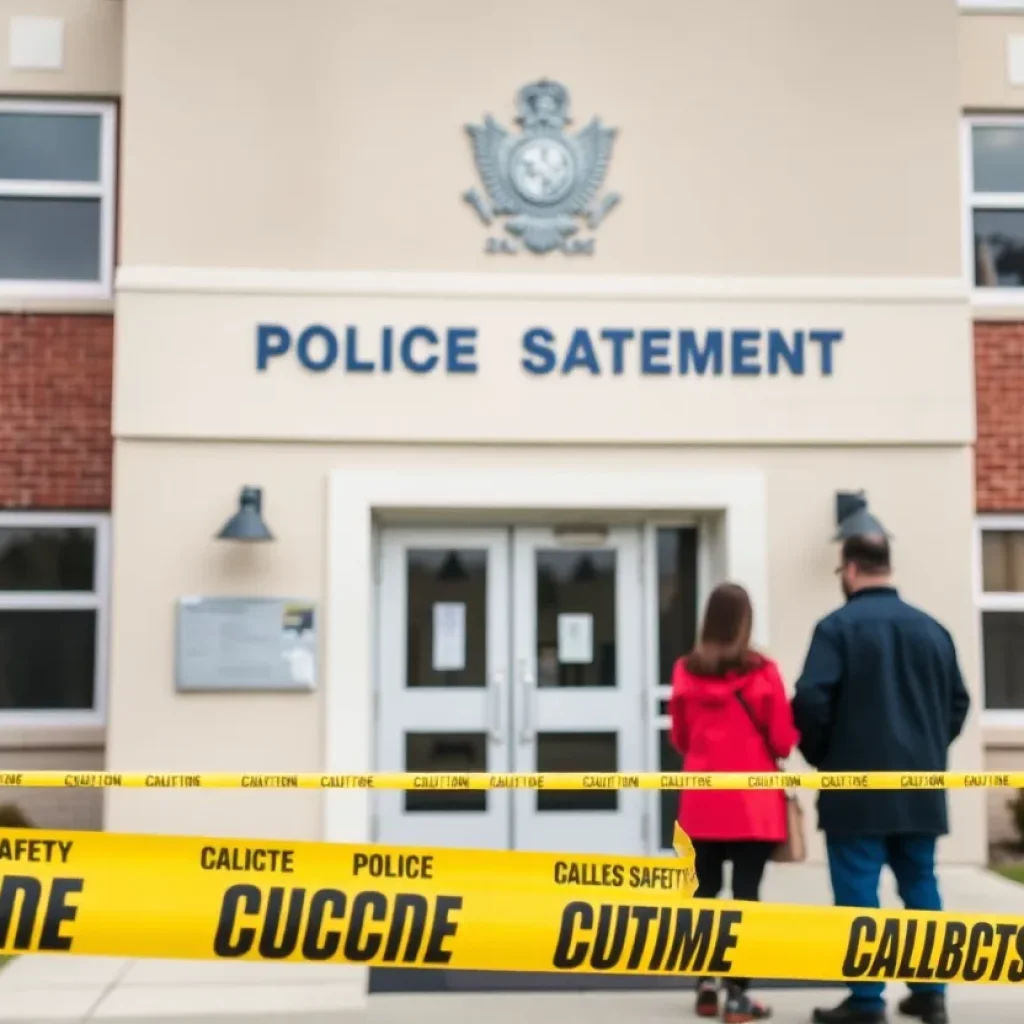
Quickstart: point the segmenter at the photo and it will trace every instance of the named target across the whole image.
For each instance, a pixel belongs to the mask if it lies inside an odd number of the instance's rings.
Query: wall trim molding
[[[862,301],[887,302],[947,302],[968,305],[969,289],[961,277],[886,278],[790,277],[740,277],[661,275],[538,273],[495,273],[400,271],[300,271],[282,269],[149,266],[119,267],[116,279],[116,293],[213,293],[225,295],[373,296],[541,299],[741,301],[833,302]]]

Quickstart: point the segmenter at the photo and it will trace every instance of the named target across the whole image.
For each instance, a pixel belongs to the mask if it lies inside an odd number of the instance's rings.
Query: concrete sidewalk
[[[440,996],[429,999],[395,996],[373,998],[366,1012],[346,1019],[363,1024],[449,1024],[453,1021],[485,1021],[489,1024],[653,1024],[698,1022],[692,1011],[692,997],[686,994],[650,993],[593,993],[576,995],[537,995],[492,997],[474,996]],[[1012,988],[976,987],[951,990],[950,1003],[954,1024],[1006,1024],[1022,1020],[1022,996]],[[840,990],[789,990],[766,993],[765,1001],[773,1007],[776,1024],[808,1024],[813,1006],[832,1006],[844,996]],[[891,1021],[904,1020],[895,1015],[895,1002],[903,992],[896,988],[890,993]],[[294,1019],[290,1024],[328,1024],[325,1018]]]
[[[699,1019],[692,1015],[692,997],[686,994],[654,993],[593,993],[577,994],[373,996],[365,1010],[319,1012],[297,1015],[273,1013],[250,1014],[245,1017],[246,1024],[450,1024],[454,1021],[484,1021],[488,1024],[624,1024],[681,1024]],[[1012,1024],[1022,1020],[1021,994],[1005,987],[965,986],[951,990],[950,997],[953,1024]],[[834,1004],[840,995],[834,990],[790,990],[770,993],[775,1023],[780,1024],[807,1024],[813,1006]],[[224,1016],[197,1017],[119,1017],[119,1024],[225,1024]],[[44,1020],[79,1021],[104,1018],[2,1017],[28,1024]],[[894,1004],[900,993],[895,987],[889,999]],[[894,1023],[899,1020],[893,1004],[890,1018]]]
[[[277,1020],[293,1019],[291,1015],[326,1013],[335,1017],[341,1011],[361,1008],[366,1002],[367,970],[347,966],[253,962],[150,960],[36,955],[19,957],[0,971],[0,1022],[45,1020],[63,1022],[145,1020],[166,1017],[193,1022],[211,1015],[224,1024],[240,1024],[262,1014]]]

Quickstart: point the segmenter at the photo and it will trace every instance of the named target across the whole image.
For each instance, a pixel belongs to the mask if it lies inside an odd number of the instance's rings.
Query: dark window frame
[[[985,624],[986,617],[1003,614],[1024,614],[1024,588],[1019,592],[1006,592],[986,591],[984,583],[982,548],[985,533],[1019,533],[1024,535],[1024,516],[983,516],[978,519],[975,541],[975,601],[978,620],[979,654],[985,717],[990,723],[1017,726],[1024,723],[1024,691],[1019,695],[1019,707],[990,707],[987,680]]]

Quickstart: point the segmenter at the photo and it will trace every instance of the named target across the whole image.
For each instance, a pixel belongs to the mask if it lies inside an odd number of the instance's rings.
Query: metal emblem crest
[[[543,79],[520,88],[516,98],[518,135],[507,130],[488,114],[482,124],[467,124],[466,129],[471,138],[476,166],[488,198],[472,188],[462,195],[488,227],[499,217],[508,217],[503,226],[512,238],[488,238],[485,251],[493,253],[516,253],[519,248],[516,238],[531,252],[542,254],[558,249],[568,254],[593,254],[594,238],[577,238],[580,227],[576,220],[583,218],[588,228],[594,231],[621,198],[616,192],[597,198],[607,172],[616,130],[602,125],[597,117],[575,135],[563,131],[570,122],[568,89],[559,83]]]

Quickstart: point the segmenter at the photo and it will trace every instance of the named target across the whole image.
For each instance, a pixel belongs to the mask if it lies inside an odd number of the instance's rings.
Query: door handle
[[[535,698],[536,682],[529,659],[520,659],[520,683],[522,694],[522,705],[523,723],[520,732],[520,742],[525,744],[534,742],[535,735],[533,721],[533,706]]]
[[[497,670],[491,675],[491,726],[490,733],[492,741],[495,745],[501,745],[504,741],[503,715],[504,707],[504,685],[505,679],[504,672]]]

